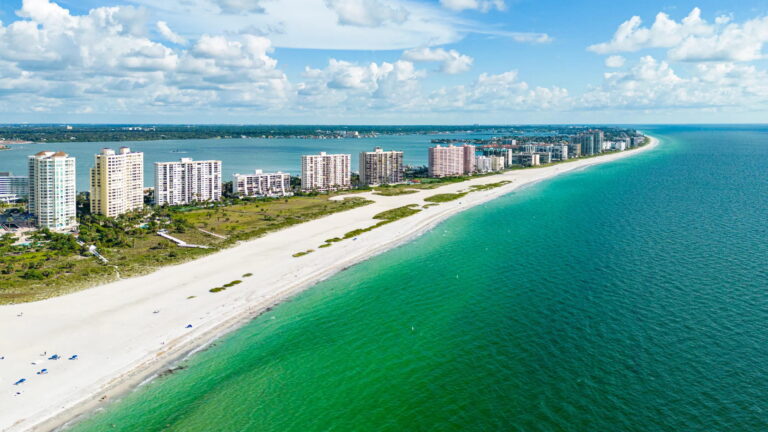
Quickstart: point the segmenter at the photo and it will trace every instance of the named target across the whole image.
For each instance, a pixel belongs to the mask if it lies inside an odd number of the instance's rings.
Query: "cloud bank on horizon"
[[[768,17],[760,14],[737,19],[731,14],[720,13],[707,20],[698,6],[678,19],[663,11],[647,22],[640,15],[624,14],[622,21],[602,16],[602,30],[587,44],[577,31],[584,22],[572,22],[573,31],[562,30],[558,23],[514,28],[524,14],[518,2],[494,0],[167,0],[160,6],[150,0],[126,0],[75,8],[63,0],[24,0],[0,15],[0,109],[7,121],[295,123],[461,123],[701,121],[762,121],[768,100],[768,83],[763,46],[768,40]]]

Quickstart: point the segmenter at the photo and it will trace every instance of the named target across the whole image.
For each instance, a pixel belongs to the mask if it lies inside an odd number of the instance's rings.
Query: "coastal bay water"
[[[372,151],[375,146],[380,146],[387,150],[404,150],[404,163],[408,165],[426,165],[428,148],[432,138],[488,138],[489,134],[448,134],[420,135],[383,135],[373,138],[349,139],[298,139],[290,138],[268,139],[249,138],[241,139],[200,139],[123,142],[85,142],[18,144],[11,145],[11,149],[0,152],[0,171],[10,171],[18,175],[27,175],[27,156],[43,150],[64,151],[76,158],[77,191],[86,191],[89,187],[89,170],[94,164],[94,155],[105,147],[115,149],[124,145],[144,153],[144,186],[154,186],[154,162],[175,161],[187,157],[197,160],[222,160],[223,180],[230,181],[234,173],[250,173],[259,168],[265,172],[284,171],[298,177],[301,167],[301,154],[316,154],[322,151],[330,153],[350,153],[352,157],[352,169],[357,172],[358,156],[361,151]]]
[[[187,368],[155,380],[70,429],[77,432],[113,430],[126,431],[497,430],[542,431],[764,431],[768,425],[768,265],[768,127],[666,127],[642,128],[662,139],[662,145],[654,151],[553,179],[456,215],[418,239],[347,270],[295,297],[182,363]]]

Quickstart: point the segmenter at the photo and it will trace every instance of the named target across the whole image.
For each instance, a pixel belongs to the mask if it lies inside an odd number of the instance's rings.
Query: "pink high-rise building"
[[[472,173],[475,169],[475,146],[466,144],[462,146],[451,145],[444,147],[438,145],[429,149],[428,163],[429,173],[430,177],[445,177],[467,175]]]

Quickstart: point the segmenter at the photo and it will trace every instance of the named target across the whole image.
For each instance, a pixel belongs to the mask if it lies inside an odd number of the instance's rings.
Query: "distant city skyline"
[[[526,0],[168,0],[161,5],[149,0],[13,0],[0,3],[0,112],[5,123],[117,123],[324,124],[547,124],[738,123],[764,123],[768,106],[768,61],[763,49],[768,39],[768,4],[754,0],[724,3],[712,0],[663,2]]]

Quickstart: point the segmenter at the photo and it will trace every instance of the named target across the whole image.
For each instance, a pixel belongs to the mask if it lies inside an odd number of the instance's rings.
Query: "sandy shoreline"
[[[108,400],[128,391],[174,362],[245,323],[265,310],[344,269],[419,236],[454,214],[509,193],[522,187],[565,173],[639,154],[655,147],[659,141],[653,138],[651,143],[639,149],[535,169],[517,170],[402,196],[388,197],[360,194],[375,201],[369,205],[291,227],[190,262],[163,268],[149,275],[114,282],[64,296],[28,304],[0,306],[0,356],[6,356],[0,363],[0,431],[52,430],[105,404],[104,395]],[[382,211],[410,204],[425,204],[424,198],[437,193],[449,193],[468,190],[470,185],[493,183],[509,179],[511,184],[485,191],[472,192],[461,199],[425,209],[419,213],[324,249],[318,249],[325,239],[340,236],[353,229],[367,227],[376,222],[371,217]],[[209,293],[209,289],[234,280],[243,280],[241,284],[220,293]],[[292,253],[314,248],[314,253],[298,258],[291,258]],[[53,353],[63,356],[63,360],[44,360]],[[28,381],[18,387],[11,384],[24,377]],[[48,375],[35,375],[42,367],[49,370]],[[75,361],[65,360],[74,353],[80,357]],[[243,273],[253,273],[253,277],[243,278]]]

